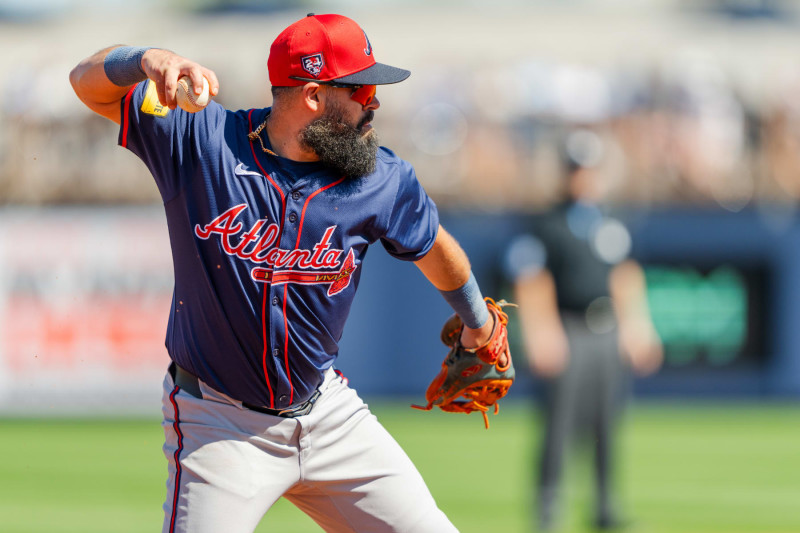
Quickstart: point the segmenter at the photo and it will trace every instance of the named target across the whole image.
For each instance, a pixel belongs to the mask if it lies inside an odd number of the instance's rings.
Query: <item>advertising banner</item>
[[[116,411],[123,408],[138,411],[159,405],[161,382],[168,363],[164,340],[172,292],[173,278],[169,244],[163,213],[160,208],[108,208],[6,209],[0,211],[0,358],[0,408],[3,412]]]

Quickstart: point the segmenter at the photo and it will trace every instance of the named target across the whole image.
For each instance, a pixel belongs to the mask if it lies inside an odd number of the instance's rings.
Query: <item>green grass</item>
[[[623,455],[618,476],[623,507],[634,520],[633,531],[645,533],[787,533],[800,531],[800,405],[730,405],[710,406],[638,405],[628,413],[620,446]],[[159,420],[121,420],[19,419],[0,419],[0,529],[3,533],[64,532],[143,532],[160,530],[166,471],[161,449],[162,433]],[[499,416],[491,417],[491,430],[485,431],[480,416],[412,411],[403,404],[375,404],[373,410],[417,464],[439,504],[462,533],[531,532],[532,469],[539,428],[536,417],[524,406],[505,403]],[[592,497],[589,460],[579,454],[566,470],[566,531],[583,532],[591,512]],[[269,513],[257,530],[297,533],[322,531],[309,519],[282,499]]]

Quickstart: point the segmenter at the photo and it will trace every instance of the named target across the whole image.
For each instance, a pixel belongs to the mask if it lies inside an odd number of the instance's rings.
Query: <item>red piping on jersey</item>
[[[183,448],[183,436],[179,426],[179,410],[175,398],[175,396],[180,389],[178,386],[175,386],[169,398],[174,410],[174,418],[173,427],[177,435],[177,448],[174,454],[174,458],[176,469],[172,509],[170,521],[169,533],[174,533],[177,512],[177,508],[179,495],[182,470],[180,462],[180,454]]]
[[[264,376],[270,395],[270,408],[274,408],[274,394],[270,382],[267,367],[267,358],[268,346],[266,317],[267,287],[265,284],[262,306],[262,324],[263,342],[262,365]],[[280,194],[282,206],[281,209],[281,218],[278,235],[281,236],[286,206],[285,194],[278,185],[274,182],[269,174],[263,168],[258,159],[252,139],[250,141],[251,150],[256,164],[261,172],[266,178]],[[252,108],[248,114],[249,129],[252,131],[252,114],[254,110]],[[285,302],[284,304],[284,317],[285,315]]]
[[[298,232],[298,237],[296,243],[295,249],[299,248],[300,239],[302,231],[306,210],[310,201],[318,194],[344,181],[345,177],[342,177],[337,181],[319,189],[310,195],[306,201],[302,210]]]
[[[263,293],[262,304],[262,332],[263,346],[264,344],[262,355],[262,367],[265,381],[267,385],[270,397],[270,408],[274,408],[274,395],[268,375],[266,363],[267,353],[268,349],[266,319],[266,313],[268,294],[268,286],[265,285]]]
[[[290,388],[289,402],[288,406],[292,404],[294,391],[291,376],[290,368],[288,358],[288,343],[289,339],[288,324],[288,318],[286,309],[288,297],[288,283],[284,285],[283,305],[284,325],[285,334],[284,339],[284,358],[285,368]]]
[[[129,126],[129,117],[130,101],[136,86],[135,84],[127,93],[124,100],[124,106],[122,121],[122,140],[121,145],[123,148],[127,148],[127,137]]]
[[[334,368],[334,371],[336,375],[338,375],[341,380],[346,384],[349,382],[348,378],[346,378],[340,370]]]
[[[284,343],[285,367],[290,386],[290,395],[289,406],[292,402],[294,389],[292,383],[288,357],[288,344],[289,340],[288,321],[286,310],[288,287],[288,283],[284,285],[284,298],[283,307],[285,335]],[[298,230],[298,234],[295,249],[298,249],[302,233],[305,214],[310,201],[318,194],[344,181],[345,177],[339,178],[339,180],[317,190],[309,196],[304,204],[301,214]]]

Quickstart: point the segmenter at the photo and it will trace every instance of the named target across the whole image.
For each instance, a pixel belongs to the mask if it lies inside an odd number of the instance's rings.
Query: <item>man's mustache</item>
[[[368,123],[372,121],[374,117],[374,111],[370,110],[358,124],[357,128],[360,132],[364,126]]]

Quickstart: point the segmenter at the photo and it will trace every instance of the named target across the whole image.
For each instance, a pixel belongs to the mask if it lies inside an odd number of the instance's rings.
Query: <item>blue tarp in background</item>
[[[763,272],[765,279],[762,307],[756,309],[763,339],[757,349],[765,353],[745,354],[745,362],[726,369],[698,366],[677,370],[668,368],[656,375],[635,381],[635,391],[644,395],[800,397],[800,221],[791,213],[780,217],[780,213],[703,211],[685,210],[626,214],[633,240],[633,254],[645,265],[666,263],[710,267],[721,264]],[[362,394],[417,397],[422,402],[427,384],[437,372],[447,348],[439,341],[439,328],[452,311],[414,265],[390,258],[379,245],[371,247],[365,262],[361,282],[342,341],[338,366]],[[474,272],[486,295],[511,298],[510,289],[502,274],[501,261],[509,240],[536,221],[523,215],[458,213],[442,213],[442,224],[457,238],[471,258]],[[527,395],[536,388],[536,381],[529,376],[519,344],[519,333],[515,330],[512,343],[519,379],[509,396]]]

